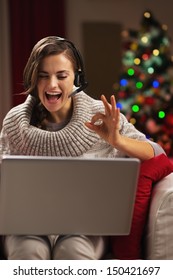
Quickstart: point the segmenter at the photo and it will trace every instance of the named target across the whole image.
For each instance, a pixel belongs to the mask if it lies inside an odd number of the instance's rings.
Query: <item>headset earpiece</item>
[[[86,88],[88,84],[85,78],[85,74],[84,69],[82,57],[78,49],[76,49],[75,45],[70,41],[64,38],[60,37],[56,37],[58,41],[63,41],[68,43],[69,47],[73,52],[74,56],[76,60],[77,67],[78,69],[75,74],[74,85],[79,88],[83,88],[82,89]],[[80,90],[76,91],[79,92],[79,91]]]
[[[74,85],[77,87],[79,87],[84,84],[85,81],[83,72],[80,70],[76,72],[75,76]]]
[[[60,37],[56,37],[56,38],[58,41],[62,41],[66,42],[69,46],[69,47],[72,51],[76,60],[76,65],[78,70],[77,70],[75,74],[74,85],[78,88],[74,90],[69,96],[70,97],[83,90],[87,87],[88,83],[85,78],[85,74],[84,69],[82,57],[78,49],[76,49],[75,45],[70,41],[64,38]]]

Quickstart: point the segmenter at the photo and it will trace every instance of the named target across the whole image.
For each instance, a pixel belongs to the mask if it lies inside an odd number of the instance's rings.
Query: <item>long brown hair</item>
[[[23,72],[23,78],[24,88],[26,93],[29,94],[33,95],[37,97],[37,89],[38,73],[40,65],[41,62],[43,58],[50,55],[54,55],[62,53],[71,61],[74,68],[74,72],[76,72],[77,71],[79,66],[73,51],[71,47],[71,43],[68,41],[60,37],[53,36],[49,36],[49,37],[44,38],[37,42],[32,51]]]
[[[23,79],[25,94],[30,94],[36,98],[36,103],[33,109],[31,120],[31,124],[44,129],[43,125],[43,121],[49,113],[46,109],[41,103],[38,97],[37,88],[38,74],[40,65],[42,61],[46,56],[59,54],[63,53],[71,62],[73,66],[75,72],[77,72],[80,66],[76,58],[73,48],[73,44],[69,41],[63,38],[54,36],[50,36],[40,40],[34,47],[31,53],[24,70],[23,75]]]

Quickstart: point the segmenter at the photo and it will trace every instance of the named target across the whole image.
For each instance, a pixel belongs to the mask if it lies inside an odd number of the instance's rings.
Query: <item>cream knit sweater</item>
[[[100,100],[96,100],[90,97],[83,92],[80,92],[73,97],[73,112],[71,120],[65,127],[58,131],[46,131],[31,125],[30,123],[32,112],[35,102],[35,98],[29,95],[25,102],[11,109],[7,114],[3,122],[3,125],[1,133],[7,136],[7,140],[9,143],[11,154],[24,155],[51,156],[78,156],[109,157],[126,156],[121,153],[112,147],[84,125],[85,121],[90,121],[94,114],[99,111],[104,113],[104,108],[102,103]],[[145,141],[146,139],[144,135],[138,131],[127,121],[125,117],[121,113],[120,128],[120,133],[127,136],[127,137],[139,139]],[[153,144],[154,148],[158,147]]]

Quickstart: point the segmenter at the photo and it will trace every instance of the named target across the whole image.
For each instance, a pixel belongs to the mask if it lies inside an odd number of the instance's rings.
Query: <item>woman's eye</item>
[[[60,75],[62,76],[58,76],[56,77],[60,80],[64,80],[63,79],[67,78],[67,75]]]
[[[39,74],[38,77],[40,79],[48,79],[50,77],[47,75],[43,74]]]
[[[51,77],[47,74],[43,73],[39,73],[38,75],[38,79],[48,79]],[[58,80],[62,80],[67,78],[67,75],[63,75],[65,74],[61,75],[57,74],[56,77]]]

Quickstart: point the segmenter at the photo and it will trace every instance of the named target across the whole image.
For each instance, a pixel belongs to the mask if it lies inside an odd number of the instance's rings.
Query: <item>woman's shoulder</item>
[[[13,107],[8,111],[4,119],[4,123],[7,119],[8,120],[12,118],[16,118],[24,114],[25,114],[31,110],[32,110],[33,106],[35,103],[35,98],[31,96],[27,96],[26,100],[24,102]]]
[[[89,106],[92,110],[96,111],[94,110],[99,111],[103,111],[104,109],[104,107],[102,101],[98,99],[93,98],[91,95],[87,94],[86,93],[82,91],[82,92],[79,93],[80,97],[80,98],[86,105],[87,108]]]
[[[24,102],[17,105],[13,107],[8,111],[7,116],[10,115],[16,114],[16,112],[19,112],[24,108],[32,107],[35,102],[35,98],[29,95],[30,96],[27,96],[25,101]]]

